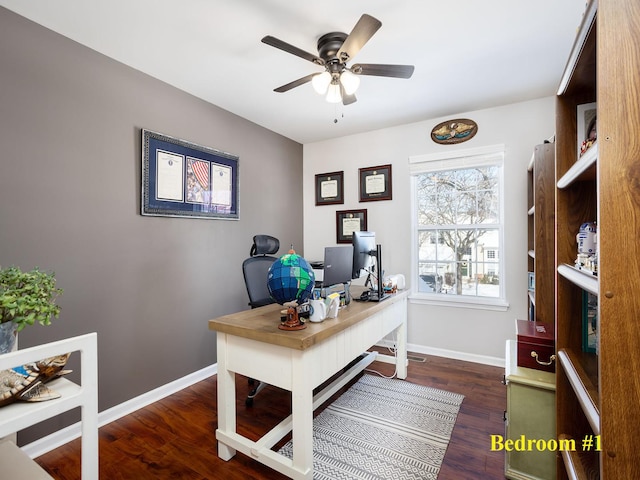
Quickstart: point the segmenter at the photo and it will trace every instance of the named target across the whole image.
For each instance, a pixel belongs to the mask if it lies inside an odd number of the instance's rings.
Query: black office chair
[[[257,235],[253,237],[253,244],[250,251],[250,257],[245,260],[242,265],[243,273],[246,287],[249,298],[249,305],[253,308],[255,308],[276,302],[271,298],[267,285],[267,278],[269,269],[277,257],[271,256],[279,251],[279,239],[268,235]],[[257,386],[251,390],[245,402],[246,406],[252,406],[254,397],[267,385],[259,381]],[[250,385],[255,385],[255,380],[249,379]]]

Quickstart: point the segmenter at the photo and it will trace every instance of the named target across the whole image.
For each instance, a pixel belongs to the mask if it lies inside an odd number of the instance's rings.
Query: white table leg
[[[236,404],[235,373],[227,370],[226,361],[226,348],[227,334],[217,332],[217,356],[218,360],[217,387],[218,419],[218,430],[227,433],[236,433]],[[223,443],[218,440],[218,456],[223,460],[228,461],[236,454],[236,450]]]
[[[82,434],[81,439],[81,478],[86,479],[99,478],[99,469],[98,400],[97,336],[94,334],[91,340],[92,348],[86,348],[81,351],[82,359],[81,380],[82,388],[87,392],[85,402],[81,409],[81,417],[82,421],[81,430]]]
[[[405,320],[396,330],[397,340],[397,355],[396,359],[397,373],[397,377],[400,379],[407,379],[407,325]],[[406,319],[406,312],[405,317]]]
[[[302,354],[302,358],[294,355],[292,366],[293,381],[292,402],[292,430],[293,452],[293,467],[304,474],[300,477],[308,480],[312,480],[313,475],[313,386],[310,381],[311,377],[307,369],[313,368],[310,356]]]

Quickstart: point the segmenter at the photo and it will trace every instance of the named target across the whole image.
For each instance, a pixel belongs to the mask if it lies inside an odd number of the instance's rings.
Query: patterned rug
[[[387,379],[372,375],[365,375],[314,419],[314,480],[375,480],[436,479],[464,396],[395,379]],[[288,457],[292,457],[292,443],[288,442],[279,452]]]

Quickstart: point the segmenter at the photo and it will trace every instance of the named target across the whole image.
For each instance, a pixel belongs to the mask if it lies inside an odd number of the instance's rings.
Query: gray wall
[[[249,307],[240,267],[255,233],[269,233],[280,238],[283,254],[292,242],[302,254],[302,146],[82,46],[0,7],[0,265],[53,270],[65,294],[61,297],[62,315],[49,327],[34,326],[20,333],[19,341],[21,348],[92,331],[98,332],[99,364],[99,407],[101,411],[216,362],[215,333],[208,330],[207,319]],[[240,221],[145,217],[140,215],[141,127],[238,155],[240,175]],[[19,438],[23,444],[52,427],[75,420],[73,414]],[[210,78],[212,89],[225,78]]]

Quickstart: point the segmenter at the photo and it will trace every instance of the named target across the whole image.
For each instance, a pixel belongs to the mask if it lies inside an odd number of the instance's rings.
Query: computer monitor
[[[358,278],[363,270],[368,273],[365,287],[371,282],[371,289],[365,297],[369,301],[374,301],[378,302],[390,297],[390,295],[384,292],[383,279],[384,271],[382,267],[382,252],[381,247],[376,241],[374,232],[358,231],[353,233],[352,239],[353,251],[353,265],[352,278]],[[372,276],[375,280],[375,283],[370,281]]]
[[[363,271],[370,273],[370,271],[375,262],[377,248],[375,236],[375,232],[365,231],[354,231],[352,237],[353,257],[352,278],[354,279],[359,278]]]
[[[325,247],[324,256],[323,276],[322,285],[326,287],[339,284],[348,284],[351,280],[352,269],[353,247],[350,245],[344,246]]]

